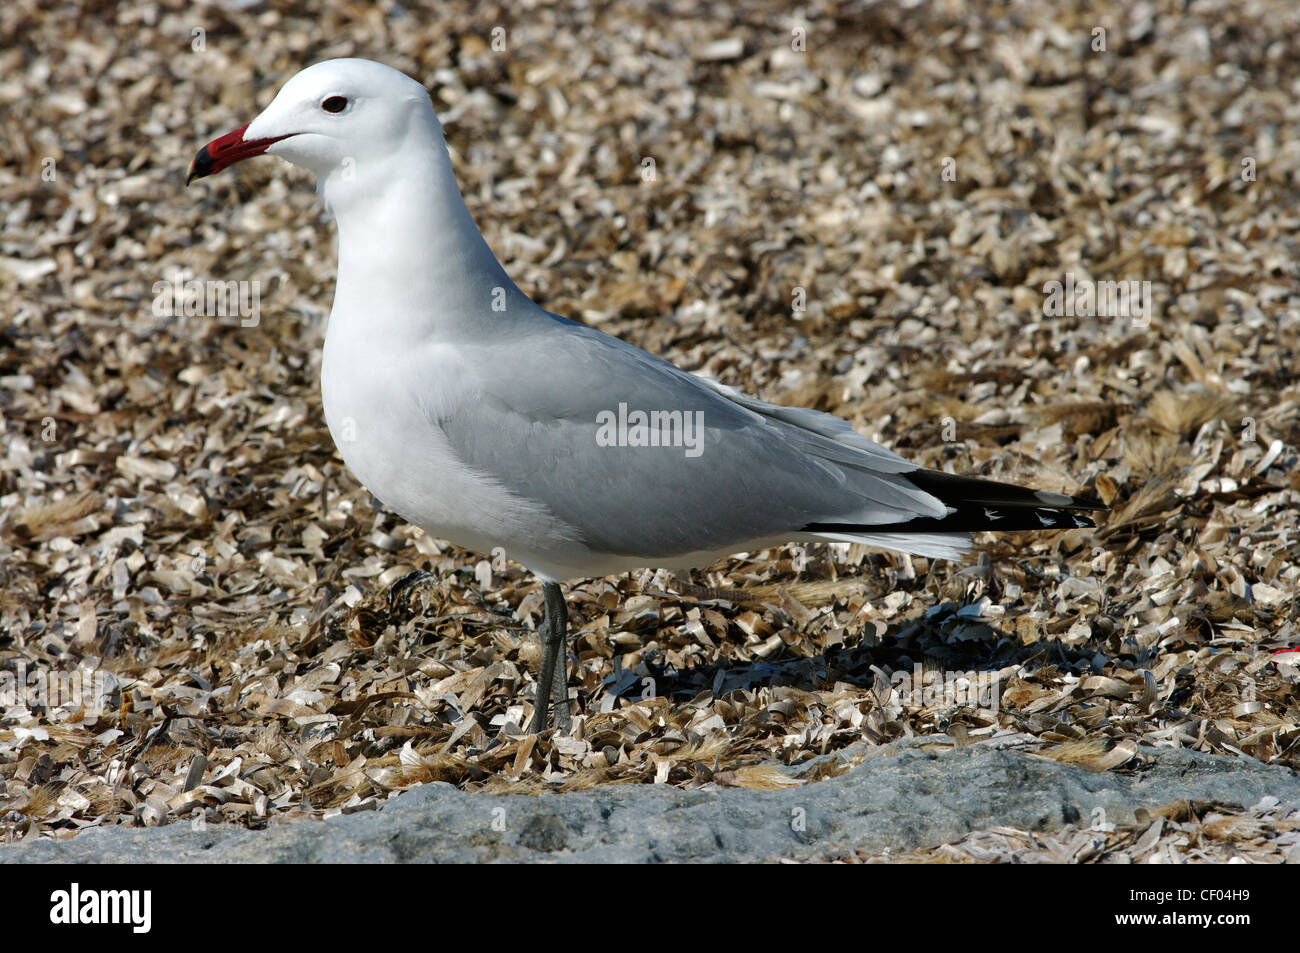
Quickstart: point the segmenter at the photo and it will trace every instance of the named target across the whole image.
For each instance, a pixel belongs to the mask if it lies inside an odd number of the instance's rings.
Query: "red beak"
[[[264,153],[269,146],[293,134],[274,137],[244,141],[243,136],[249,124],[245,124],[229,133],[212,140],[200,150],[190,164],[186,181],[187,185],[195,179],[215,174],[232,165],[249,158]]]

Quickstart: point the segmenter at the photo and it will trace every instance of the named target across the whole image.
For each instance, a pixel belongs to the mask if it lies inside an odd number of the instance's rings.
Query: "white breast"
[[[453,409],[446,401],[471,399],[463,368],[450,347],[435,343],[400,348],[354,333],[346,324],[331,322],[323,350],[321,386],[326,421],[334,442],[350,471],[375,496],[404,519],[435,537],[486,555],[499,545],[510,555],[543,551],[573,538],[575,532],[555,519],[542,504],[513,495],[489,475],[473,472],[457,458],[436,422],[442,412]]]

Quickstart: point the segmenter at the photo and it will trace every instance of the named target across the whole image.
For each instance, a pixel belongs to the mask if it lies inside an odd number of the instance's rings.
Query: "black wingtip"
[[[1095,528],[1096,524],[1091,518],[1064,509],[1026,508],[999,508],[980,505],[961,504],[956,507],[954,512],[940,518],[920,517],[902,522],[872,525],[857,523],[822,522],[810,523],[803,527],[803,532],[848,534],[859,533],[946,533],[1046,531],[1089,528]]]
[[[1010,532],[1095,528],[1096,522],[1082,513],[1108,511],[1108,507],[1101,503],[1065,494],[1036,490],[1004,483],[922,469],[902,474],[909,482],[939,500],[952,511],[941,517],[920,517],[895,523],[871,525],[830,521],[811,523],[803,527],[803,531],[815,533],[963,533],[987,531]]]
[[[1033,489],[996,481],[945,473],[933,470],[919,469],[903,474],[907,480],[920,489],[934,496],[946,505],[955,506],[962,504],[983,504],[996,507],[1076,511],[1105,511],[1110,508],[1101,502],[1061,493]]]

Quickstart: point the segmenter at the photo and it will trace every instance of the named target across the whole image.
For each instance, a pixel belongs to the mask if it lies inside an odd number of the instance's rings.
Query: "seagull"
[[[260,154],[276,155],[317,175],[318,191],[339,230],[336,292],[323,346],[321,385],[325,420],[342,460],[367,489],[400,517],[436,538],[485,555],[499,547],[542,581],[541,658],[531,731],[570,727],[566,644],[568,617],[561,583],[644,568],[680,569],[708,565],[720,557],[793,542],[841,541],[934,558],[955,558],[971,549],[971,532],[1094,526],[1081,512],[1105,508],[1072,496],[925,469],[862,436],[840,417],[768,403],[691,373],[609,334],[544,310],[514,284],[480,233],[460,193],[441,126],[423,84],[373,60],[346,58],[318,62],[290,78],[256,119],[204,145],[189,166],[187,184]]]

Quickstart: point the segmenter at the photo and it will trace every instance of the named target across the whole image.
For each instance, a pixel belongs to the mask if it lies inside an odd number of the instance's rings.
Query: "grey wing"
[[[436,422],[463,463],[522,497],[542,504],[567,525],[576,528],[591,550],[612,554],[665,558],[705,550],[744,549],[747,542],[797,535],[811,523],[893,524],[919,517],[941,518],[948,510],[938,499],[899,476],[917,467],[857,434],[845,421],[812,411],[772,406],[693,376],[629,344],[585,326],[558,319],[556,326],[463,350],[475,397],[449,409]],[[659,446],[639,444],[632,421],[634,412],[667,414]],[[655,428],[644,428],[640,440],[655,439]],[[681,413],[681,427],[672,428],[673,413]]]

